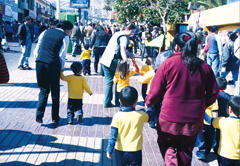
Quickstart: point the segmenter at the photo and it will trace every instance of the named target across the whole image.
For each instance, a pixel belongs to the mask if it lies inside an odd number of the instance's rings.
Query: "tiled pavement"
[[[110,108],[106,109],[103,107],[104,87],[105,82],[103,77],[95,75],[85,77],[93,93],[92,97],[85,93],[83,101],[84,119],[82,124],[67,125],[66,115],[67,97],[67,87],[65,82],[61,82],[60,111],[60,115],[61,119],[59,125],[55,126],[51,124],[51,96],[49,99],[42,126],[35,122],[35,114],[39,90],[36,81],[35,70],[29,71],[21,71],[17,70],[12,72],[10,82],[6,84],[0,84],[0,165],[64,165],[68,166],[75,165],[82,165],[86,166],[90,165],[111,166],[115,166],[114,159],[114,155],[112,161],[106,158],[105,152],[109,131],[109,127],[113,114],[117,112],[117,108]],[[155,130],[150,128],[146,124],[143,131],[144,138],[143,153],[143,166],[163,166],[163,160],[158,148],[156,141],[157,136]],[[130,84],[138,89],[140,95],[140,85],[137,81],[138,76],[134,76]],[[198,161],[193,154],[193,160],[192,165],[197,166],[204,166],[209,164]],[[216,161],[212,157],[209,165],[216,165]],[[138,101],[142,101],[141,96]],[[69,66],[70,60],[67,64]]]

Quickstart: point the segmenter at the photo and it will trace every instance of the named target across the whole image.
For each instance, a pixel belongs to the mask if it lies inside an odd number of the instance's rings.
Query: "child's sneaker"
[[[82,123],[82,117],[84,116],[80,115],[77,115],[77,123]]]
[[[150,121],[148,122],[149,126],[150,127],[154,129],[156,128],[156,124],[155,121]]]

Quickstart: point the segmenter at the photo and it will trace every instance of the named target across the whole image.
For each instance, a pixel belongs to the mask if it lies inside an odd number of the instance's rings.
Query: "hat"
[[[240,33],[240,28],[238,28],[233,32],[237,33]]]
[[[155,30],[159,30],[159,27],[158,26],[154,26],[153,29]]]
[[[25,21],[27,21],[31,20],[31,17],[30,16],[26,16],[25,19]]]

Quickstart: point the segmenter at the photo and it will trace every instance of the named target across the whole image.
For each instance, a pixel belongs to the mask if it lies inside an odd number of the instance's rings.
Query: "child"
[[[205,112],[205,120],[209,123],[215,128],[219,129],[221,134],[220,142],[218,152],[218,160],[219,166],[239,166],[240,164],[240,112],[240,96],[232,96],[229,102],[229,106],[228,111],[229,117],[226,117],[212,118],[208,115]]]
[[[119,111],[113,117],[111,125],[111,130],[107,148],[107,156],[110,160],[112,157],[112,153],[115,146],[115,151],[117,166],[128,165],[136,165],[140,166],[142,162],[142,138],[143,140],[142,132],[144,123],[148,121],[149,118],[151,118],[151,112],[136,111],[135,109],[138,99],[138,94],[136,89],[132,87],[128,86],[121,90],[120,95],[120,101],[122,106]],[[116,147],[115,144],[116,142]]]
[[[92,93],[84,77],[82,75],[81,77],[82,69],[82,64],[79,62],[73,62],[71,66],[71,70],[73,71],[74,75],[72,75],[64,76],[63,72],[62,71],[60,75],[62,80],[67,82],[68,84],[68,101],[67,114],[68,124],[73,124],[74,112],[76,112],[77,116],[77,123],[81,123],[82,121],[83,114],[82,105],[83,105],[82,100],[84,90],[90,95],[92,95]]]
[[[87,75],[85,74],[91,75],[91,71],[90,67],[91,63],[90,57],[91,51],[89,48],[89,44],[84,44],[84,50],[81,54],[80,58],[82,59],[83,71],[83,75]]]
[[[228,117],[227,109],[228,107],[228,103],[231,97],[228,93],[224,92],[225,88],[226,90],[227,84],[227,80],[223,77],[219,77],[217,78],[216,79],[218,85],[219,91],[219,92],[217,100],[218,100],[218,107],[219,105],[218,116],[221,117]],[[214,148],[214,152],[217,153],[219,145],[220,135],[220,130],[216,129],[216,144]]]
[[[145,63],[146,64],[142,66],[140,72],[140,74],[144,76],[146,73],[154,69],[153,68],[152,60],[151,58],[147,58]],[[142,85],[142,96],[145,102],[145,99],[147,95],[146,91],[147,92],[148,83],[150,82],[143,82]]]
[[[118,67],[117,71],[118,70],[114,77],[114,80],[113,81],[117,84],[115,89],[115,104],[116,106],[120,106],[119,100],[119,96],[120,92],[124,87],[129,86],[129,81],[130,77],[132,77],[135,73],[135,71],[134,70],[130,70],[130,66],[129,63],[122,61],[120,61],[119,65],[118,63]]]
[[[198,159],[204,161],[204,163],[207,159],[208,154],[210,153],[211,149],[215,142],[215,130],[208,122],[204,121],[204,127],[202,131],[197,135],[196,144],[197,148],[198,146],[198,150],[196,151],[196,155]],[[217,99],[214,103],[205,110],[205,113],[214,118],[218,116],[217,111],[218,113],[219,108],[218,105],[218,101]]]

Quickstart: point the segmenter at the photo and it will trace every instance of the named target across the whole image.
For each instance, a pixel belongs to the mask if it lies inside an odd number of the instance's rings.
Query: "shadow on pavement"
[[[36,83],[6,83],[4,84],[0,84],[0,86],[11,86],[22,87],[37,88],[38,88],[38,84]]]
[[[27,108],[25,109],[30,108],[36,108],[37,106],[38,101],[0,101],[0,108]],[[47,104],[47,107],[51,106],[53,104]]]

